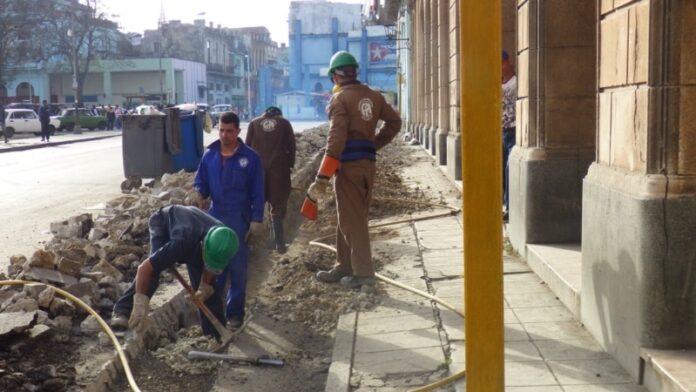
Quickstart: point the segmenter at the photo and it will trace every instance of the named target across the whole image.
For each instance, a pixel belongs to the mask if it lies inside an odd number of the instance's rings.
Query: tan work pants
[[[343,162],[335,180],[335,187],[338,221],[336,236],[337,248],[337,270],[360,277],[374,276],[374,266],[372,261],[368,228],[368,215],[375,175],[375,162],[367,160]]]

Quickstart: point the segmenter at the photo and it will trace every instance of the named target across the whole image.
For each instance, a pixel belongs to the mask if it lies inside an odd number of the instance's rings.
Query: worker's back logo
[[[239,161],[239,163],[240,167],[244,168],[248,166],[249,162],[248,158],[244,157],[242,157]]]
[[[266,132],[270,132],[274,130],[276,126],[276,120],[274,119],[264,119],[261,123],[262,129]]]
[[[361,114],[361,118],[365,121],[370,121],[373,117],[373,107],[374,105],[371,99],[367,98],[364,98],[359,101],[358,108]]]

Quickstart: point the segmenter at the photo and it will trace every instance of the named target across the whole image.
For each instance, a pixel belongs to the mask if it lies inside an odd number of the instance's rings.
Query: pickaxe
[[[171,268],[171,270],[177,279],[189,294],[190,298],[209,320],[219,335],[220,339],[220,345],[211,351],[218,353],[225,349],[231,341],[233,341],[237,334],[229,330],[221,323],[204,303],[204,302],[196,298],[194,290],[175,268]]]

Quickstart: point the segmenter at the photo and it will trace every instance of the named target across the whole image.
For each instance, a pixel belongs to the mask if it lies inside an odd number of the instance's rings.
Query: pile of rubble
[[[0,286],[0,390],[59,391],[81,382],[75,370],[81,344],[93,343],[104,351],[111,350],[109,339],[101,330],[95,318],[69,300],[61,297],[48,284],[62,289],[77,297],[108,320],[115,301],[127,288],[135,275],[138,265],[149,253],[149,239],[148,222],[150,216],[156,209],[172,204],[192,205],[194,201],[192,187],[194,173],[181,172],[166,175],[128,192],[105,204],[103,213],[97,215],[85,214],[51,224],[52,239],[30,257],[13,255],[6,275],[0,272],[0,280],[14,279],[36,282],[32,285]],[[296,168],[300,169],[316,158],[317,153],[324,145],[328,127],[323,126],[298,135]],[[161,279],[172,282],[172,277],[165,271]]]
[[[322,335],[330,335],[335,328],[339,315],[351,311],[369,309],[379,304],[382,296],[380,285],[376,285],[376,290],[363,292],[356,294],[354,290],[344,288],[339,285],[333,285],[317,282],[313,275],[319,270],[329,270],[335,262],[335,253],[326,249],[309,245],[308,242],[323,237],[328,237],[320,242],[334,246],[334,236],[336,224],[335,200],[329,200],[319,208],[319,215],[317,221],[308,221],[304,220],[288,253],[277,260],[261,293],[266,296],[271,317],[281,321],[298,322]],[[409,161],[408,150],[404,149],[401,142],[396,140],[379,151],[373,199],[370,209],[370,220],[379,220],[430,209],[422,204],[413,204],[408,201],[431,202],[424,189],[410,188],[403,183],[399,172]],[[387,252],[380,252],[373,247],[373,261],[379,273],[381,266],[389,263],[391,255]],[[371,236],[373,242],[383,236],[389,236],[391,231],[388,226],[375,232]]]
[[[96,319],[67,299],[60,297],[50,285],[60,288],[81,300],[105,318],[109,316],[114,303],[131,282],[139,263],[148,253],[148,218],[157,208],[172,204],[191,204],[192,174],[182,172],[174,174],[166,174],[161,178],[107,203],[103,213],[96,217],[86,214],[51,224],[52,240],[28,258],[23,255],[12,255],[6,276],[12,279],[38,282],[23,286],[5,286],[0,289],[0,340],[7,349],[0,349],[0,390],[60,390],[75,381],[74,363],[65,360],[77,352],[75,339],[96,339],[103,345],[110,345],[106,335],[101,331]],[[61,343],[59,352],[51,354],[51,344]],[[27,355],[28,351],[38,351],[43,355]],[[37,375],[36,369],[44,369]]]

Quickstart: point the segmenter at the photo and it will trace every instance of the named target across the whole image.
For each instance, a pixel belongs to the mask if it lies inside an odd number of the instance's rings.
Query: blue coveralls
[[[264,172],[259,155],[238,138],[239,147],[235,154],[223,161],[220,151],[220,141],[216,141],[210,145],[201,160],[194,181],[194,187],[204,198],[211,197],[212,203],[208,212],[236,232],[240,239],[239,250],[223,273],[218,276],[217,281],[218,290],[222,293],[228,274],[230,278],[230,287],[227,294],[225,314],[228,319],[243,320],[244,314],[247,274],[248,247],[244,239],[252,221],[262,223],[264,210]]]

